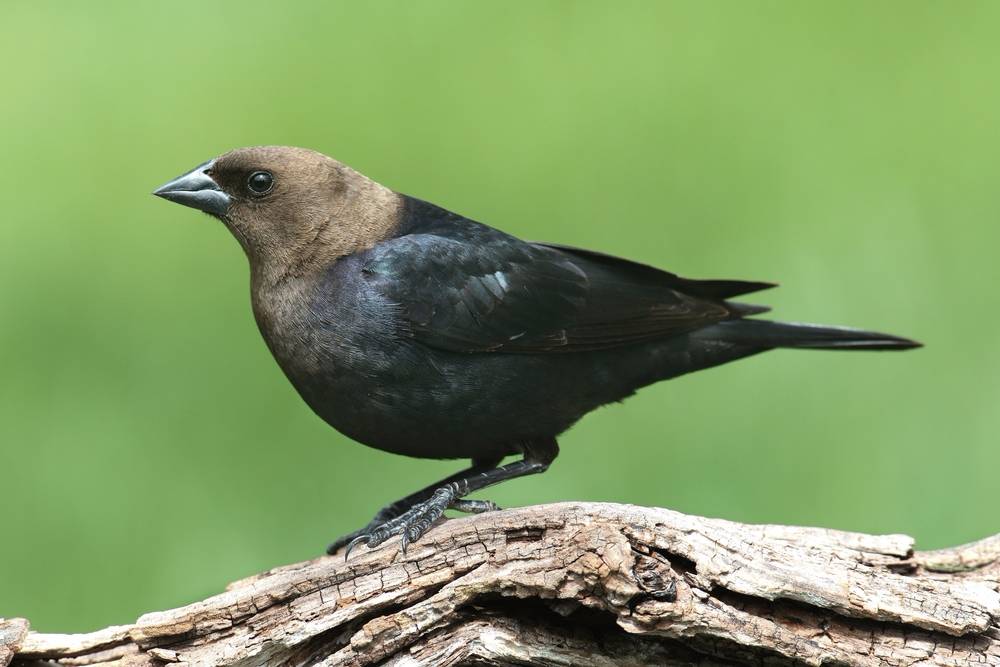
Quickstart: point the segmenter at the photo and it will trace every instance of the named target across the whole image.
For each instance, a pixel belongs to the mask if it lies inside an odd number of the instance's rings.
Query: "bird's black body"
[[[524,241],[431,204],[390,191],[326,157],[299,149],[269,147],[233,151],[162,187],[158,194],[209,212],[226,222],[250,257],[254,312],[263,336],[285,374],[314,411],[337,430],[368,446],[418,458],[471,458],[473,467],[384,508],[369,526],[334,543],[333,550],[352,538],[375,546],[394,533],[414,541],[449,507],[474,512],[493,508],[490,502],[463,500],[464,495],[506,479],[544,471],[557,454],[556,437],[592,409],[627,397],[643,386],[778,347],[844,349],[904,349],[918,344],[898,337],[852,329],[765,321],[751,318],[768,308],[732,302],[734,298],[772,286],[768,283],[725,280],[689,280],[652,267],[587,250]],[[502,457],[519,452],[523,460],[498,467]]]
[[[301,348],[283,353],[280,343],[271,347],[292,383],[315,412],[341,432],[365,444],[399,454],[428,458],[496,458],[519,452],[521,442],[558,435],[592,409],[627,397],[641,386],[761,351],[761,346],[726,340],[725,320],[735,316],[722,300],[697,298],[676,290],[678,282],[695,292],[700,284],[636,264],[527,242],[411,198],[397,235],[334,263],[318,284],[292,287],[306,291],[308,307],[298,307]],[[704,288],[711,293],[748,291],[765,285],[735,282],[711,282]],[[662,318],[650,316],[651,309],[667,304],[670,308]],[[264,328],[269,342],[277,336]]]

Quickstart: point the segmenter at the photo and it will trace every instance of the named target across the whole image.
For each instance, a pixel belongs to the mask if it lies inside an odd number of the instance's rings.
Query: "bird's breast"
[[[253,310],[260,331],[274,357],[291,382],[315,409],[317,401],[328,405],[345,393],[355,392],[354,385],[366,381],[375,382],[379,376],[395,365],[392,358],[400,352],[392,331],[393,323],[379,301],[348,277],[342,276],[338,285],[326,281],[292,280],[270,288],[253,290]]]
[[[322,339],[324,334],[322,324],[309,307],[309,295],[302,285],[290,284],[285,286],[253,290],[253,312],[259,329],[267,345],[281,368],[295,385],[318,373],[331,370],[323,350],[328,346]]]

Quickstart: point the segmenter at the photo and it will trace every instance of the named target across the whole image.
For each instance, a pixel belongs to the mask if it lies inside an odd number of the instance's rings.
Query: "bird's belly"
[[[365,309],[337,303],[325,307],[332,326],[310,319],[309,300],[278,293],[254,305],[261,331],[274,357],[295,389],[318,416],[343,434],[368,446],[405,455],[430,458],[461,458],[494,455],[498,449],[510,449],[504,433],[491,433],[487,419],[476,419],[475,389],[478,385],[475,364],[467,368],[448,360],[437,360],[434,353],[409,342],[386,334],[381,322],[368,320]]]
[[[402,348],[395,354],[376,360],[369,358],[361,365],[328,364],[324,372],[294,384],[311,408],[336,430],[365,445],[395,453],[424,458],[492,458],[519,452],[519,442],[559,434],[595,405],[593,401],[567,401],[546,384],[545,359],[504,355],[457,355]]]

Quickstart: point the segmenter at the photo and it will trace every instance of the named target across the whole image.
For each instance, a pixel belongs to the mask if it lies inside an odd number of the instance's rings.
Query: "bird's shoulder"
[[[531,331],[558,329],[584,307],[588,281],[586,274],[572,261],[558,252],[531,244],[494,228],[463,218],[454,217],[426,224],[410,226],[405,234],[378,243],[366,253],[361,262],[361,271],[373,289],[399,308],[414,338],[430,346],[453,351],[491,351],[514,348],[514,341]]]
[[[365,256],[360,268],[367,274],[401,278],[408,282],[420,282],[421,277],[440,285],[448,282],[465,283],[479,276],[502,274],[509,279],[518,274],[534,273],[539,279],[552,271],[573,283],[586,281],[584,273],[571,259],[560,252],[530,243],[483,224],[464,219],[454,221],[446,225],[429,225],[419,228],[411,228],[408,233],[377,243]]]

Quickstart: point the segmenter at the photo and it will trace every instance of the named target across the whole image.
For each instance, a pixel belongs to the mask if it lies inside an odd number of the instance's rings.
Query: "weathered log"
[[[504,511],[445,521],[402,555],[395,540],[369,552],[360,546],[348,562],[337,555],[275,569],[230,585],[224,593],[182,608],[143,615],[135,624],[79,635],[30,633],[24,620],[0,621],[0,667],[33,665],[46,661],[69,665],[419,665],[891,665],[1000,665],[1000,535],[955,549],[914,553],[912,539],[902,535],[875,536],[822,529],[743,524],[686,515],[663,509],[607,504],[567,503]]]

